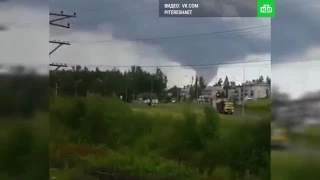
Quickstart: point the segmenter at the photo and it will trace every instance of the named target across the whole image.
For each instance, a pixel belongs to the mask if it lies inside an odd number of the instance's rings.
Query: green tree
[[[214,85],[216,86],[222,86],[223,81],[222,78],[219,78],[218,82]]]
[[[199,89],[200,95],[201,93],[206,87],[204,78],[201,76],[199,78]]]
[[[257,81],[260,82],[264,82],[264,77],[262,76],[261,75]]]
[[[178,101],[180,99],[179,96],[179,91],[180,89],[176,86],[174,86],[168,90],[168,91],[166,92],[171,93],[172,96],[171,97],[172,99],[176,99]]]
[[[223,88],[225,92],[225,96],[228,97],[228,91],[230,88],[230,83],[228,77],[226,76],[224,81],[223,84]]]
[[[271,84],[271,78],[268,76],[267,75],[266,81],[270,86]]]
[[[193,96],[196,100],[197,99],[199,95],[199,79],[196,75],[194,87],[194,91],[193,94],[194,92]]]
[[[165,90],[167,86],[167,77],[160,68],[157,68],[157,72],[153,74],[143,70],[140,66],[133,66],[125,72],[121,72],[118,68],[114,68],[110,70],[103,71],[98,68],[94,70],[90,70],[87,67],[75,66],[68,70],[50,71],[50,84],[53,92],[57,92],[58,96],[85,96],[89,93],[100,94],[104,96],[123,96],[123,99],[130,101],[136,97],[140,94],[150,93],[152,88],[153,93],[160,98],[163,98]]]

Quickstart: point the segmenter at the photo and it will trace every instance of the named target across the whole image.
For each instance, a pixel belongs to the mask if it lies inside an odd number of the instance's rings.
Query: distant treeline
[[[25,73],[22,71],[12,74],[0,74],[0,117],[9,117],[15,116],[32,117],[36,111],[47,111],[48,109],[49,98],[48,97],[49,93],[48,80],[48,76],[40,75],[31,72],[29,73]]]

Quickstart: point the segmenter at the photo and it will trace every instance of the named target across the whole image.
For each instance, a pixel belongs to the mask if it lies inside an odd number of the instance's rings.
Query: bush
[[[111,146],[115,146],[114,136],[119,135],[120,132],[116,132],[118,128],[116,126],[124,122],[125,119],[129,118],[132,112],[131,109],[119,100],[113,99],[109,99],[107,100],[99,96],[94,96],[89,98],[75,99],[72,98],[68,99],[56,99],[50,109],[50,119],[54,129],[59,129],[59,126],[69,129],[70,130],[69,139],[73,142],[101,143],[105,143]]]

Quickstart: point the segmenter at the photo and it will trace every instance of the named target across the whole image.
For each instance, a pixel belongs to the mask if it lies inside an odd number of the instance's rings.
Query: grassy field
[[[298,153],[286,151],[273,151],[271,154],[271,169],[272,179],[275,180],[299,180],[303,179],[314,180],[319,179],[320,175],[320,159],[310,156],[306,155],[308,154],[303,155]]]
[[[311,126],[307,128],[303,138],[306,139],[308,140],[304,142],[307,144],[306,145],[310,146],[314,146],[315,147],[320,148],[320,125],[315,125]]]
[[[248,114],[257,115],[266,118],[270,118],[271,116],[271,109],[272,103],[271,99],[263,99],[255,101],[250,101],[245,104],[245,113],[250,113]],[[236,111],[241,112],[242,108],[242,106],[240,105],[236,105],[235,108]]]
[[[311,158],[300,154],[284,151],[273,151],[271,155],[271,180],[300,180],[302,179],[317,180],[320,176],[319,172],[320,162],[318,159]],[[51,173],[50,176],[60,180],[65,180],[76,175],[73,175],[80,172],[75,169],[73,170],[65,170],[51,169]],[[228,173],[228,171],[224,169],[220,169],[216,171],[216,174],[221,174]]]
[[[50,108],[50,178],[60,180],[91,180],[99,178],[104,180],[116,178],[120,180],[136,180],[140,179],[151,180],[163,179],[186,180],[260,180],[269,179],[269,158],[268,151],[262,150],[268,147],[269,139],[268,126],[257,121],[237,116],[219,115],[201,105],[187,104],[176,104],[160,105],[153,108],[146,105],[138,105],[130,106],[114,100],[104,101],[100,97],[81,101],[77,100],[57,100]],[[14,123],[2,123],[1,139],[0,144],[3,148],[0,152],[1,159],[0,166],[0,179],[23,179],[46,179],[48,159],[46,135],[49,131],[48,114],[39,114],[33,121],[21,121]],[[306,157],[302,157],[288,152],[273,152],[271,157],[272,169],[272,179],[292,179],[304,177],[308,177],[308,173],[315,173],[316,162],[306,161]]]
[[[51,167],[59,170],[53,170],[54,176],[63,176],[71,173],[70,168],[76,171],[80,169],[87,174],[103,171],[105,177],[111,174],[117,174],[117,176],[130,176],[130,179],[144,178],[152,180],[159,176],[165,179],[198,180],[220,179],[231,180],[248,178],[255,179],[268,179],[268,132],[268,124],[263,121],[252,121],[234,116],[226,116],[217,114],[212,108],[202,104],[159,104],[155,107],[150,107],[145,104],[130,105],[111,99],[107,100],[97,97],[86,99],[60,99],[54,102],[51,108],[51,136],[50,155]],[[256,149],[255,153],[251,149]]]
[[[150,114],[155,115],[176,115],[181,117],[182,116],[182,112],[187,109],[192,109],[195,113],[199,114],[203,114],[203,109],[205,106],[205,104],[191,103],[169,103],[165,104],[157,104],[156,107],[150,107],[145,104],[131,104],[131,107],[136,111],[143,111]]]

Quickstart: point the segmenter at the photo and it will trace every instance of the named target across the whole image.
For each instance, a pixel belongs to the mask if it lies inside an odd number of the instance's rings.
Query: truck
[[[212,103],[215,103],[215,106],[218,113],[224,114],[228,114],[232,115],[234,112],[234,106],[233,102],[229,101],[228,99],[218,98]]]
[[[283,128],[282,128],[275,123],[273,121],[271,124],[271,148],[276,149],[285,149],[287,148],[289,144],[289,140],[287,131]]]

